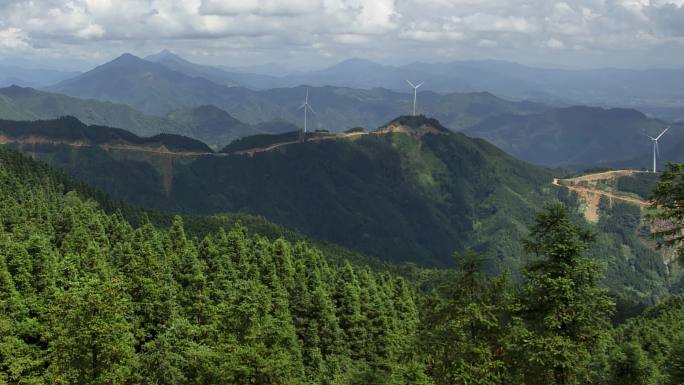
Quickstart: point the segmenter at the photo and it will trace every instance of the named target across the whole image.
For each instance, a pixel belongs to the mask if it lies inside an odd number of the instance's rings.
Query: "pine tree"
[[[610,385],[655,385],[658,383],[657,378],[657,369],[655,366],[642,350],[641,346],[635,343],[628,343],[622,345],[614,358],[610,373]]]
[[[667,384],[670,385],[679,385],[684,384],[684,333],[680,333],[674,341],[672,349],[667,358],[665,368],[666,366]]]
[[[366,339],[366,330],[363,329],[364,322],[364,318],[361,312],[360,295],[360,290],[354,269],[348,261],[342,267],[338,274],[336,282],[336,289],[334,297],[336,305],[336,313],[350,356],[354,359],[359,359],[364,357],[364,347]]]
[[[145,223],[135,233],[130,255],[123,257],[129,262],[124,265],[123,271],[128,281],[127,286],[133,302],[137,320],[142,327],[138,332],[142,334],[138,340],[143,343],[155,336],[173,316],[177,310],[175,306],[175,283],[165,253],[165,249],[154,227],[149,223]]]
[[[525,269],[526,281],[522,295],[523,315],[531,333],[521,346],[527,363],[531,364],[531,370],[526,378],[527,383],[564,384],[577,384],[589,376],[589,361],[599,341],[605,337],[609,327],[608,318],[612,311],[614,304],[607,295],[605,290],[598,287],[598,282],[602,276],[597,262],[583,255],[594,238],[594,234],[571,221],[568,209],[561,204],[553,204],[537,215],[535,222],[530,229],[530,236],[525,242],[526,251],[535,255],[538,259],[528,264]]]
[[[125,293],[122,281],[117,278],[102,282],[98,277],[84,278],[69,289],[59,292],[55,305],[51,310],[49,334],[49,364],[47,376],[52,383],[107,384],[124,384],[132,382],[136,377],[137,359],[134,348],[133,324],[129,320],[131,313],[130,301]]]
[[[28,240],[26,249],[32,261],[32,266],[33,286],[36,293],[40,294],[44,294],[51,292],[55,289],[56,262],[54,253],[48,239],[44,236],[34,235]]]
[[[484,257],[476,253],[469,251],[456,257],[459,269],[454,281],[440,288],[426,305],[426,313],[421,341],[427,354],[428,369],[437,384],[501,384],[506,377],[504,357],[501,350],[502,340],[507,334],[506,317],[511,310],[510,292],[505,277],[490,278],[481,271]]]

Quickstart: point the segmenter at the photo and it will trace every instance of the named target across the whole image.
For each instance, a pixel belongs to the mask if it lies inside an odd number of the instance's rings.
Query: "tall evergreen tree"
[[[666,365],[667,384],[669,385],[684,384],[684,333],[680,333],[674,341],[672,349],[667,358]]]
[[[594,260],[583,255],[594,238],[592,232],[572,222],[568,208],[561,204],[552,204],[538,214],[531,228],[529,237],[525,242],[526,250],[537,258],[526,266],[524,273],[526,280],[522,293],[523,315],[530,333],[520,345],[528,371],[525,377],[525,383],[562,384],[577,384],[589,377],[589,361],[600,340],[606,337],[609,327],[608,319],[615,305],[604,290],[597,285],[602,276],[600,265]]]
[[[634,343],[628,343],[622,345],[619,349],[619,353],[615,353],[617,356],[613,358],[613,363],[610,369],[610,374],[609,385],[655,385],[658,383],[657,378],[657,368],[649,359],[638,344]]]
[[[506,377],[505,359],[501,348],[506,331],[507,316],[511,311],[511,295],[507,280],[504,276],[495,278],[488,277],[482,270],[484,257],[472,251],[456,256],[459,269],[454,281],[440,287],[426,304],[423,329],[420,340],[427,357],[428,369],[437,384],[501,384]]]
[[[50,327],[48,335],[49,341],[50,364],[48,368],[47,377],[52,384],[127,384],[135,381],[138,364],[134,346],[133,325],[130,321],[131,309],[130,301],[125,292],[122,281],[118,278],[113,278],[103,282],[99,277],[84,278],[70,288],[59,293],[55,304],[51,311]]]
[[[336,289],[334,297],[336,304],[338,320],[344,335],[348,350],[352,358],[358,359],[364,357],[364,348],[366,336],[366,330],[363,329],[364,321],[364,316],[361,312],[360,294],[360,290],[356,274],[350,263],[346,262],[337,276]]]

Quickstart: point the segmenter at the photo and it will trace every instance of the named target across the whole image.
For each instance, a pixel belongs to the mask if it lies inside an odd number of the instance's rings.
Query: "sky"
[[[166,48],[198,63],[239,67],[268,63],[291,69],[305,70],[329,65],[352,57],[363,58],[386,64],[404,64],[415,61],[434,62],[479,59],[497,59],[547,67],[570,68],[614,67],[631,68],[661,67],[684,68],[684,0],[391,0],[65,0],[0,0],[0,62],[26,63],[48,67],[82,69],[111,59],[125,52],[145,56]]]

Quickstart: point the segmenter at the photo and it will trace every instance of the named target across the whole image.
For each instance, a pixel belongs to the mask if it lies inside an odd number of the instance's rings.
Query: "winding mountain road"
[[[601,197],[605,197],[611,200],[617,200],[636,205],[642,208],[650,206],[650,202],[632,196],[605,190],[587,185],[580,185],[584,182],[587,183],[605,180],[613,180],[622,176],[628,176],[643,173],[643,171],[629,170],[618,170],[585,175],[573,178],[562,179],[554,178],[552,184],[555,186],[568,188],[571,191],[576,192],[582,201],[587,204],[584,214],[587,220],[591,222],[598,222],[599,218],[599,205]]]

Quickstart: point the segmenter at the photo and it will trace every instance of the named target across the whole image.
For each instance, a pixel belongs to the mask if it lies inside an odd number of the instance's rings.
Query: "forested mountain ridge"
[[[452,133],[437,121],[420,117],[400,117],[371,133],[354,133],[347,139],[324,133],[311,133],[324,137],[308,136],[307,142],[300,142],[297,133],[273,136],[273,140],[285,141],[287,145],[250,155],[208,154],[181,154],[119,150],[114,146],[67,146],[59,143],[24,146],[24,150],[59,167],[120,199],[147,207],[191,213],[209,213],[236,212],[256,214],[317,239],[329,241],[389,261],[409,261],[438,266],[450,265],[452,251],[473,248],[493,257],[487,269],[518,271],[526,258],[519,242],[533,214],[545,202],[560,198],[574,208],[582,204],[562,189],[552,186],[553,173],[514,159],[482,140]],[[628,222],[622,219],[622,211],[612,221],[611,210],[606,208],[599,223],[601,236],[595,250],[610,266],[605,284],[617,293],[649,302],[667,293],[667,274],[662,257],[638,240],[631,225],[642,215],[628,210]],[[259,136],[243,139],[245,148],[265,146]],[[626,264],[639,266],[640,271],[633,272]],[[68,130],[70,121],[64,120],[62,130]],[[76,131],[92,129],[75,124]]]
[[[96,147],[63,149],[58,146],[37,146],[33,153],[120,199],[148,207],[200,213],[245,212],[262,215],[275,222],[300,231],[315,238],[327,240],[373,255],[396,260],[410,260],[439,265],[450,264],[449,254],[470,244],[505,257],[492,243],[507,242],[530,217],[541,200],[553,198],[550,173],[516,160],[483,141],[444,131],[442,135],[428,134],[419,137],[410,133],[395,133],[364,135],[354,139],[298,143],[252,156],[245,155],[186,157],[150,153],[140,156],[132,152],[104,150]],[[423,118],[409,118],[405,124],[410,132],[424,123],[436,124]],[[327,220],[331,216],[338,219],[333,222]]]
[[[160,134],[146,138],[142,138],[122,129],[99,126],[87,126],[74,117],[64,117],[55,120],[35,121],[16,121],[0,120],[0,133],[3,137],[3,141],[7,143],[30,144],[64,144],[74,146],[99,146],[106,150],[107,146],[124,146],[133,150],[137,148],[150,147],[156,148],[162,152],[171,151],[175,152],[212,153],[211,149],[205,144],[197,140],[173,134]]]

